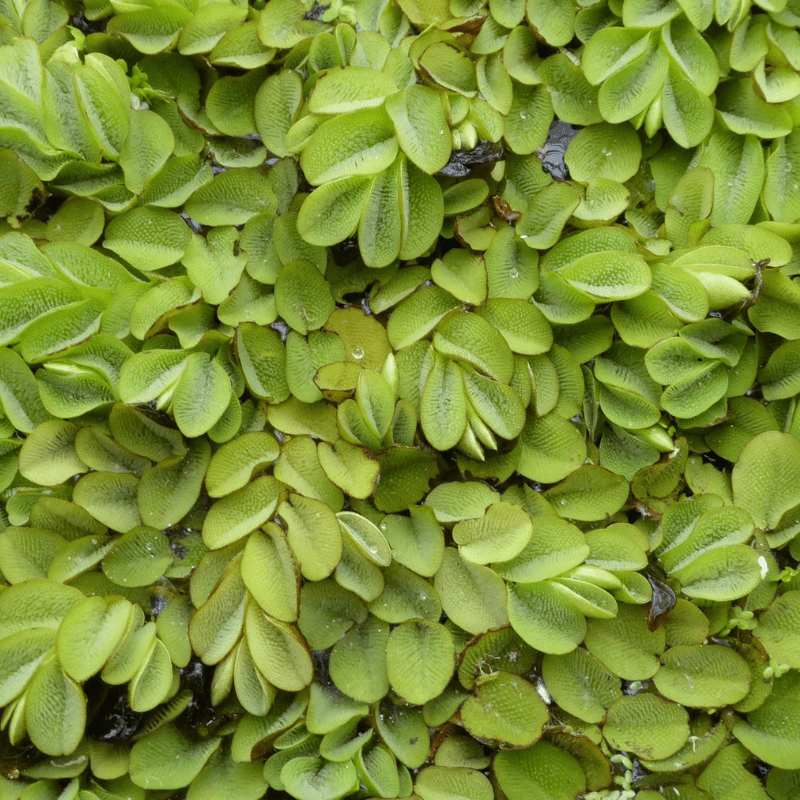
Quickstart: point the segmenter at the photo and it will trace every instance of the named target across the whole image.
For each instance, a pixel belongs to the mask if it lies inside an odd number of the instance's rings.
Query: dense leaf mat
[[[217,800],[383,798],[426,800],[798,800],[800,778],[800,0],[334,0],[328,7],[305,0],[0,0],[0,800]]]

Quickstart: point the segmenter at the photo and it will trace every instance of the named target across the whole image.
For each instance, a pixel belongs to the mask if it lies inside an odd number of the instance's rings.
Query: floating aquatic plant
[[[305,0],[0,0],[0,797],[117,800],[236,798],[496,800],[793,800],[800,795],[800,187],[800,4],[795,0],[334,0],[328,6]]]

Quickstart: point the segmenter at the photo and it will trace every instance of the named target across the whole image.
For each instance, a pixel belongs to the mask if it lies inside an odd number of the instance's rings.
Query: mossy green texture
[[[0,0],[0,799],[157,800],[400,798],[419,800],[797,800],[800,775],[800,1],[790,0],[359,0],[321,5],[307,0]]]

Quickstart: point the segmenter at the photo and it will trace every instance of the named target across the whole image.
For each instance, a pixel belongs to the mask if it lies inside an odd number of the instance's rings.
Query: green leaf
[[[320,466],[316,448],[313,441],[308,437],[295,437],[283,446],[281,455],[272,472],[277,479],[291,488],[307,496],[327,503],[332,510],[337,511],[341,510],[344,504],[343,494],[335,485],[331,483]]]
[[[130,191],[140,194],[151,176],[155,175],[164,165],[172,153],[175,145],[174,135],[166,122],[155,111],[143,110],[131,114],[128,134],[119,153],[119,162],[125,174],[125,184]]]
[[[468,368],[462,370],[468,400],[472,408],[481,420],[502,438],[513,439],[518,436],[525,422],[525,411],[524,404],[514,388],[485,377]]]
[[[190,11],[178,5],[170,5],[163,8],[147,8],[133,7],[137,9],[115,16],[108,32],[120,35],[126,39],[139,51],[145,53],[157,53],[167,49],[176,42],[182,25],[191,20]]]
[[[229,563],[207,556],[194,574],[191,587],[193,603],[199,607],[192,617],[188,630],[191,644],[195,652],[208,664],[217,664],[228,655],[240,637],[244,620],[247,594],[240,572],[240,561],[238,557]],[[219,580],[210,580],[202,597],[197,586],[199,576],[208,577],[202,573],[206,564],[214,564],[214,560],[219,569],[212,578]]]
[[[281,493],[280,483],[271,476],[257,478],[243,488],[229,494],[215,502],[208,511],[203,524],[203,540],[210,549],[219,549],[238,540],[267,521],[276,509]]]
[[[24,442],[19,454],[19,469],[21,475],[40,485],[53,486],[64,482],[76,474],[86,472],[88,467],[80,460],[75,448],[75,439],[79,429],[70,422],[59,420],[49,420],[36,427]]]
[[[558,53],[547,58],[538,68],[538,74],[547,85],[550,92],[554,111],[557,118],[573,125],[589,125],[603,121],[598,106],[598,97],[599,89],[591,84],[581,68],[575,64],[564,54]],[[509,36],[505,49],[506,63],[508,67],[508,48],[516,31]]]
[[[9,225],[16,226],[29,216],[28,207],[37,202],[38,198],[46,196],[44,186],[34,171],[22,161],[10,150],[1,150],[0,155],[0,168],[3,172],[3,179],[0,183],[0,217],[4,217]]]
[[[718,112],[730,130],[739,134],[752,134],[761,138],[776,138],[786,136],[791,133],[792,125],[790,116],[782,105],[769,104],[758,95],[749,79],[724,81],[718,88],[716,96]]]
[[[260,15],[258,31],[259,36],[263,43],[269,47],[284,48],[290,48],[307,38],[326,30],[326,26],[320,22],[304,20],[306,10],[300,0],[281,0],[273,4]]]
[[[403,259],[415,259],[425,254],[433,246],[440,232],[444,210],[442,191],[438,182],[413,164],[408,164],[405,158],[400,157],[400,196],[402,213],[401,220],[403,238],[399,255]]]
[[[568,476],[563,482],[547,491],[545,496],[562,517],[580,520],[600,520],[616,513],[626,502],[628,495],[628,484],[621,476],[615,475],[600,467],[583,466]]]
[[[143,521],[148,525],[161,529],[174,525],[188,513],[200,495],[203,479],[211,455],[209,446],[204,440],[198,439],[191,443],[188,451],[185,455],[168,457],[142,474],[137,493],[138,502]]]
[[[169,724],[160,728],[153,733],[134,743],[130,756],[130,778],[135,785],[147,789],[177,789],[187,786],[195,779],[209,759],[218,748],[222,740],[218,737],[207,737],[198,741],[191,740],[185,736],[174,726]]]
[[[207,432],[214,426],[228,407],[231,397],[231,385],[228,375],[220,364],[203,353],[195,353],[189,356],[173,393],[172,408],[176,423],[183,434],[189,437],[195,437]]]
[[[800,662],[800,641],[796,634],[797,629],[795,621],[800,610],[800,594],[795,590],[791,590],[781,595],[760,617],[757,637],[766,650],[771,660],[780,664],[787,664],[793,669],[798,669],[794,665]]]
[[[375,495],[375,506],[384,512],[395,512],[405,510],[421,500],[427,491],[429,483],[439,472],[439,467],[431,454],[412,447],[391,447],[382,458],[380,479]]]
[[[553,182],[534,194],[528,201],[522,216],[516,227],[517,234],[530,248],[546,249],[556,244],[566,223],[581,201],[580,191],[574,186],[563,182]]]
[[[667,76],[669,59],[666,49],[652,33],[644,41],[647,47],[642,54],[620,69],[603,82],[598,97],[598,106],[605,119],[610,122],[617,123],[630,119],[643,111],[658,93]],[[584,69],[591,82],[595,83],[599,82],[588,64],[584,61]],[[589,53],[589,46],[599,41],[600,37],[597,33],[587,46],[587,58]]]
[[[443,168],[450,158],[452,146],[450,132],[438,93],[422,85],[412,85],[401,92],[394,94],[386,100],[385,108],[394,124],[396,134],[400,147],[410,160],[425,173],[432,174]],[[349,70],[341,74],[349,74]]]
[[[450,294],[437,286],[425,286],[402,301],[392,314],[387,325],[387,332],[391,345],[397,350],[412,344],[427,335],[448,313],[459,306],[459,302]]]
[[[172,454],[182,455],[186,450],[181,434],[173,428],[165,427],[149,416],[138,410],[120,403],[113,406],[109,416],[109,427],[116,441],[135,454],[158,462]]]
[[[274,437],[264,432],[245,433],[220,447],[212,456],[205,471],[205,484],[210,497],[221,497],[245,486],[251,479],[255,470],[261,466],[274,462],[279,454],[279,447]]]
[[[461,709],[461,719],[467,731],[478,739],[491,739],[516,747],[528,747],[541,737],[543,727],[549,718],[549,711],[532,684],[519,677],[502,671],[479,680],[474,697],[468,698]]]
[[[617,618],[613,619],[589,619],[586,637],[586,646],[589,652],[601,660],[605,666],[618,676],[626,680],[644,680],[653,676],[660,667],[657,656],[663,652],[665,646],[664,629],[649,630],[645,613],[642,609],[624,603],[619,605]]]
[[[554,47],[558,47],[568,44],[574,36],[575,16],[573,5],[567,0],[559,0],[551,5],[544,0],[527,0],[525,8],[528,21],[534,31],[548,44]]]
[[[549,692],[561,708],[589,723],[600,723],[605,717],[609,706],[622,696],[619,678],[614,675],[594,656],[581,647],[569,653],[560,655],[547,654],[542,661],[542,676]]]
[[[685,742],[689,734],[689,722],[688,715],[684,708],[647,693],[619,698],[609,709],[603,729],[603,734],[611,746],[619,750],[634,752],[637,756],[651,760],[656,760],[668,757],[678,750]]]
[[[386,655],[389,681],[393,689],[410,703],[420,705],[437,696],[442,692],[452,676],[454,669],[454,648],[451,634],[445,627],[437,623],[420,620],[412,620],[401,624],[393,630],[388,639]]]
[[[388,543],[378,527],[365,517],[351,511],[341,511],[336,514],[344,536],[363,556],[379,566],[389,566],[392,557],[390,548]]]
[[[240,137],[251,136],[256,133],[256,122],[254,114],[254,105],[256,94],[264,78],[264,69],[255,69],[240,76],[227,76],[216,81],[207,95],[205,110],[213,126],[220,132],[227,135]],[[262,159],[264,154],[261,149]]]
[[[184,26],[178,41],[178,51],[185,55],[190,55],[209,52],[227,31],[243,23],[246,17],[244,9],[233,6],[213,4],[209,6],[204,6],[197,10],[192,18]]]
[[[276,188],[269,176],[257,169],[239,168],[232,168],[215,176],[213,180],[196,190],[186,202],[185,211],[196,222],[203,225],[242,225],[259,213],[268,212],[276,213],[277,207]]]
[[[740,744],[736,743],[725,747],[716,755],[697,780],[697,785],[705,791],[746,793],[756,797],[765,794],[761,780],[746,769],[745,764],[752,756],[751,752]]]
[[[603,178],[621,182],[628,180],[638,171],[641,158],[641,144],[638,136],[629,124],[615,125],[601,123],[583,129],[570,142],[564,155],[564,160],[570,171],[570,176],[575,180],[587,183]]]
[[[800,705],[795,698],[769,701],[747,715],[747,721],[736,719],[733,725],[733,734],[750,752],[770,765],[784,769],[795,769],[800,755]]]
[[[291,494],[288,502],[282,502],[277,511],[287,525],[288,540],[295,556],[298,560],[301,572],[306,579],[317,581],[329,576],[340,561],[342,554],[342,536],[339,522],[331,509],[323,502],[297,494]]]
[[[163,394],[171,395],[185,368],[189,356],[185,351],[152,349],[138,353],[126,362],[120,371],[119,382],[120,398],[127,403],[148,403],[157,399]]]
[[[331,71],[322,76],[316,83],[309,99],[308,107],[312,113],[329,115],[344,114],[364,108],[380,106],[388,96],[396,93],[398,87],[387,73],[360,66],[351,66],[344,69]]]
[[[281,158],[291,155],[285,144],[286,135],[292,125],[296,113],[302,101],[302,82],[297,73],[291,70],[281,70],[268,77],[260,87],[255,98],[255,117],[256,129],[267,148]]]
[[[328,284],[317,268],[308,261],[293,261],[284,266],[277,278],[275,285],[275,296],[278,312],[293,329],[304,335],[310,330],[320,329],[336,306]]]
[[[305,200],[298,213],[297,228],[301,236],[310,244],[322,246],[333,245],[349,237],[356,229],[367,200],[373,182],[367,177],[358,175],[348,176],[328,182],[313,191]]]
[[[301,636],[293,626],[267,616],[252,602],[247,608],[245,620],[245,633],[254,662],[260,671],[269,682],[278,688],[288,691],[298,691],[311,683],[313,676],[313,666],[309,652]]]
[[[105,231],[104,246],[116,253],[137,268],[147,271],[160,269],[182,259],[191,238],[191,231],[178,214],[166,209],[150,207],[143,207],[126,212],[116,217],[110,222]]]
[[[563,479],[584,463],[586,452],[584,437],[570,421],[564,419],[554,412],[541,417],[530,415],[520,435],[521,452],[519,466],[519,471],[527,478],[545,483],[554,483]]]
[[[775,431],[768,431],[753,438],[743,451],[733,470],[732,479],[735,503],[749,512],[758,528],[765,529],[775,528],[784,512],[800,503],[797,488],[800,477],[800,444],[793,436]]]
[[[735,704],[746,696],[750,688],[750,671],[746,662],[731,649],[717,645],[672,647],[663,654],[661,667],[654,677],[654,683],[663,696],[684,706],[697,707],[717,707]]]
[[[126,532],[142,523],[136,497],[139,481],[137,477],[128,473],[93,472],[81,478],[75,486],[73,492],[73,501],[87,510],[94,518],[115,530]]]
[[[442,607],[437,594],[431,584],[398,563],[392,563],[384,572],[385,586],[383,591],[369,606],[371,613],[387,622],[395,624],[411,619],[425,619],[436,623],[441,617]]]
[[[586,563],[615,572],[624,571],[632,571],[644,569],[647,563],[647,552],[649,548],[649,543],[646,536],[636,527],[627,523],[615,523],[604,529],[591,531],[586,534],[586,540],[591,552],[586,559]]]
[[[105,221],[103,210],[98,202],[90,198],[72,197],[66,200],[55,214],[48,220],[46,230],[49,241],[65,241],[79,243],[90,247],[102,234]]]
[[[771,153],[767,160],[766,178],[762,197],[771,217],[780,222],[790,222],[797,219],[800,212],[797,197],[797,192],[793,187],[796,182],[796,175],[800,168],[800,138],[797,131],[793,131],[787,137],[774,140]]]
[[[560,654],[574,650],[583,639],[586,631],[586,621],[559,592],[547,583],[532,583],[509,586],[508,613],[512,628],[531,646],[543,652]]]
[[[46,656],[54,648],[56,641],[56,631],[48,628],[35,628],[28,630],[24,630],[0,642],[0,698],[6,706],[23,692],[33,674]]]
[[[518,555],[530,541],[533,530],[533,525],[529,517],[521,507],[503,502],[491,505],[483,518],[460,521],[453,529],[453,539],[458,544],[461,556],[468,561],[479,564],[486,564],[492,561],[507,561]]]
[[[510,347],[497,329],[489,321],[478,315],[466,313],[452,314],[442,321],[437,328],[433,341],[434,347],[438,352],[456,359],[464,360],[492,378],[503,383],[510,382],[514,367],[513,358]]]
[[[413,506],[409,509],[410,517],[392,514],[385,517],[381,522],[379,528],[391,546],[393,559],[421,576],[432,577],[441,568],[444,551],[444,537],[441,527],[436,520],[433,510],[426,506]]]
[[[54,557],[65,545],[64,538],[53,532],[40,529],[7,527],[0,536],[0,568],[9,582],[15,584],[34,579],[46,577]]]
[[[466,426],[466,397],[463,380],[459,367],[449,358],[437,356],[423,390],[420,405],[420,422],[422,429],[431,445],[439,450],[448,450],[459,442]]]
[[[250,322],[239,325],[236,341],[236,350],[245,379],[252,394],[259,398],[268,400],[272,403],[280,403],[287,399],[290,393],[286,378],[286,349],[277,333]]]
[[[464,213],[478,206],[486,200],[489,194],[489,187],[485,180],[478,178],[471,178],[451,185],[443,194],[445,206],[444,211],[446,215],[451,216]]]
[[[129,601],[125,600],[110,603],[101,597],[88,597],[69,611],[62,622],[58,632],[58,658],[66,674],[78,683],[82,683],[100,670],[118,647],[127,633],[133,610]]]
[[[286,789],[295,797],[305,800],[337,800],[349,794],[358,784],[356,769],[351,761],[333,762],[320,757],[303,756],[294,758],[283,767],[280,774],[281,781]]]
[[[507,580],[523,583],[531,583],[555,577],[581,564],[589,554],[589,549],[584,536],[577,527],[554,516],[544,516],[533,519],[533,532],[527,545],[514,559],[493,564],[493,569]]]
[[[530,86],[515,84],[513,88],[513,98],[509,112],[505,120],[503,136],[513,152],[522,155],[534,152],[545,143],[553,116],[553,105],[548,91],[543,86]]]
[[[508,597],[505,582],[489,568],[473,564],[463,559],[455,548],[449,547],[444,549],[442,564],[435,577],[434,586],[441,599],[443,608],[448,617],[460,627],[473,634],[479,634],[491,629],[501,627],[508,624],[508,617],[506,607]]]
[[[103,560],[103,570],[110,580],[122,586],[147,586],[157,581],[173,561],[173,553],[168,539],[158,529],[145,526],[138,526],[131,529],[118,539]]]
[[[82,299],[76,288],[65,282],[43,277],[30,279],[18,285],[0,287],[0,343],[7,344],[16,340],[34,320],[50,311],[78,302]]]
[[[86,721],[86,699],[80,687],[64,673],[57,659],[52,658],[38,667],[28,686],[25,705],[25,722],[30,739],[38,749],[51,756],[68,755],[76,749],[82,737]]]
[[[337,116],[325,122],[317,129],[303,149],[300,160],[300,165],[309,183],[316,186],[341,178],[375,174],[389,166],[397,156],[398,144],[391,119],[382,108],[362,110]]]
[[[586,777],[580,764],[572,755],[546,741],[540,741],[528,749],[499,751],[494,761],[494,772],[500,787],[510,800],[522,800],[533,797],[541,798],[545,800],[560,800],[580,795],[586,788]]]
[[[559,275],[571,285],[599,299],[609,299],[620,300],[635,297],[649,288],[651,280],[650,270],[641,257],[620,251],[607,251],[607,252],[588,254],[579,258],[559,271]]]
[[[361,702],[370,703],[376,702],[385,696],[389,689],[389,682],[387,670],[387,647],[389,639],[389,625],[371,615],[363,622],[352,627],[333,647],[330,657],[330,673],[332,681],[340,691],[352,698]]]
[[[698,597],[719,602],[736,599],[749,593],[758,585],[761,575],[758,553],[748,546],[740,544],[722,546],[709,550],[679,569],[674,574],[681,583],[681,588],[684,594],[690,597]]]
[[[475,73],[473,65],[467,54],[454,45],[441,41],[430,45],[420,56],[418,60],[420,70],[424,75],[444,88],[468,97],[475,96],[477,89]]]
[[[365,207],[358,228],[359,247],[365,264],[370,267],[380,268],[388,265],[397,258],[401,248],[402,229],[399,188],[402,157],[398,157],[389,168],[379,174],[373,179]]]
[[[502,227],[495,235],[484,254],[484,259],[488,281],[488,293],[490,298],[511,298],[527,300],[539,285],[538,260],[538,253],[524,245],[515,235],[514,229],[510,227]]]
[[[6,589],[0,597],[0,640],[19,632],[34,628],[46,628],[56,630],[67,612],[83,599],[81,592],[73,587],[45,579],[33,579]]]

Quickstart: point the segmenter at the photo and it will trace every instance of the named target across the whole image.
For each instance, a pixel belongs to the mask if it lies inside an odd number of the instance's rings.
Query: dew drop
[[[611,150],[607,148],[603,148],[601,152],[602,152],[602,155],[606,157],[610,157],[612,155]]]
[[[519,273],[518,269],[514,267],[509,270],[509,277],[513,279],[515,279],[519,277]]]
[[[353,348],[352,353],[353,358],[357,359],[361,359],[364,355],[364,351],[362,347],[358,346]]]
[[[520,118],[523,119],[527,119],[527,115],[523,113],[520,113]]]

